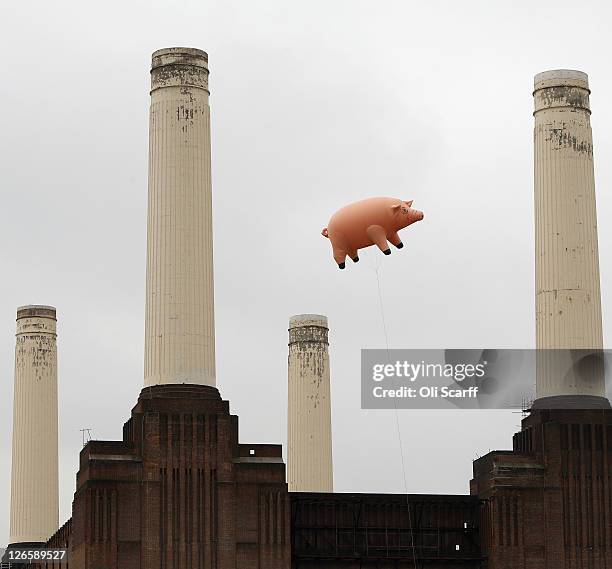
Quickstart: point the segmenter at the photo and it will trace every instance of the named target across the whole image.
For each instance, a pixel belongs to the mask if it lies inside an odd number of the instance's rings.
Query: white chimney
[[[33,305],[17,308],[13,421],[10,525],[10,545],[39,544],[47,541],[58,528],[59,514],[58,479],[58,413],[57,380],[56,309],[48,306]]]
[[[535,75],[534,184],[535,189],[536,259],[536,342],[539,350],[537,365],[537,406],[606,407],[603,367],[599,358],[592,358],[589,365],[577,364],[586,352],[556,352],[550,350],[602,350],[602,324],[596,206],[588,77],[584,72],[570,70],[552,70]]]
[[[149,145],[149,171],[145,343],[145,386],[160,384],[189,383],[215,386],[215,356],[210,132],[210,119],[208,81],[208,55],[201,50],[189,48],[168,48],[154,52],[152,58]]]
[[[333,492],[330,374],[328,346],[328,322],[325,316],[310,314],[291,316],[289,324],[288,391],[288,483],[290,491],[319,492]]]

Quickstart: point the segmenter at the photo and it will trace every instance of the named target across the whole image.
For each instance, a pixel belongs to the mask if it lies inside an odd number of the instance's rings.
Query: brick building
[[[177,569],[253,568],[264,569],[328,567],[413,567],[415,558],[420,567],[480,567],[479,524],[480,499],[473,496],[289,493],[285,479],[285,466],[279,445],[245,444],[238,443],[238,417],[229,414],[229,406],[214,387],[194,385],[164,385],[144,388],[125,426],[123,441],[91,441],[81,450],[72,518],[48,541],[48,547],[67,547],[70,551],[68,566],[72,569],[144,568]]]
[[[536,410],[523,420],[522,430],[514,436],[513,451],[494,451],[475,461],[470,495],[404,495],[321,493],[288,493],[280,445],[247,445],[238,443],[238,418],[229,414],[229,407],[214,387],[187,385],[168,385],[144,388],[124,428],[124,441],[90,441],[82,450],[71,519],[48,541],[49,546],[70,548],[70,569],[147,568],[173,569],[380,568],[422,568],[553,569],[603,569],[612,565],[612,494],[610,484],[612,457],[612,410]]]
[[[482,550],[488,559],[487,567],[497,569],[530,569],[562,567],[568,569],[603,569],[612,566],[612,411],[608,409],[578,410],[551,410],[535,410],[523,421],[522,430],[514,436],[513,451],[494,451],[475,461],[471,492],[483,500],[481,527]]]

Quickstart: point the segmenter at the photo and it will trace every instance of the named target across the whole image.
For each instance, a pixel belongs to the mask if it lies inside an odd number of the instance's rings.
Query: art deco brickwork
[[[488,559],[487,569],[603,569],[612,566],[612,411],[603,409],[586,411],[550,410],[535,411],[523,421],[523,429],[514,436],[514,451],[495,451],[475,461],[471,492],[485,500],[482,513],[482,535],[483,553]]]
[[[91,441],[81,452],[69,537],[65,526],[50,542],[70,541],[70,569],[149,568],[172,569],[278,569],[290,567],[290,533],[289,500],[280,445],[239,445],[238,440],[238,419],[229,414],[228,402],[222,400],[214,387],[194,385],[169,385],[144,388],[129,421],[124,425],[124,441]]]

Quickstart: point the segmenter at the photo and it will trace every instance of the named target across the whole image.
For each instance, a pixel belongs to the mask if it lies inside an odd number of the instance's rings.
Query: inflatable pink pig
[[[322,235],[330,239],[333,251],[333,256],[340,269],[345,269],[345,260],[347,255],[355,262],[359,261],[358,250],[375,244],[386,256],[391,253],[388,241],[401,250],[403,244],[397,232],[402,229],[424,218],[424,213],[412,208],[412,201],[404,201],[394,198],[376,197],[359,201],[348,205],[337,211],[331,218],[327,227],[322,230]]]

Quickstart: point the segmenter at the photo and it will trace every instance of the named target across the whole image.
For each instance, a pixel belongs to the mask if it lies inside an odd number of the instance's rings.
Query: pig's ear
[[[401,204],[395,204],[390,206],[391,210],[395,213],[401,208]]]
[[[409,207],[411,207],[413,202],[413,200],[409,200],[411,201],[405,201],[404,203]]]

